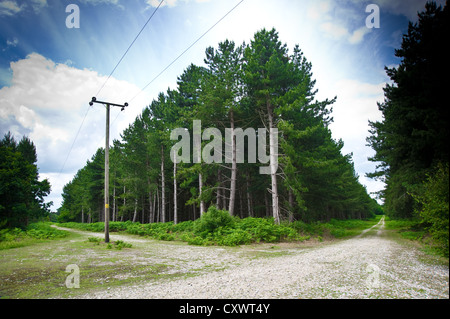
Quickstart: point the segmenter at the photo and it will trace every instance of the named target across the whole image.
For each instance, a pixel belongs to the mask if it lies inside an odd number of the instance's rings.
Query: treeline
[[[36,149],[34,144],[29,138],[24,136],[18,143],[9,131],[0,141],[0,228],[12,228],[17,227],[24,228],[31,220],[35,220],[48,215],[50,207],[53,203],[44,203],[44,197],[50,193],[50,184],[48,180],[39,181],[39,176],[38,169],[36,164],[37,160]]]
[[[317,101],[310,65],[297,45],[290,54],[286,44],[280,43],[276,29],[263,30],[256,33],[250,44],[237,45],[227,40],[206,49],[205,67],[191,65],[178,77],[177,88],[160,94],[121,135],[121,141],[115,140],[110,150],[110,214],[113,221],[138,221],[142,223],[195,220],[211,206],[228,211],[232,216],[247,217],[273,217],[276,223],[282,219],[306,221],[357,218],[367,218],[381,209],[358,181],[350,155],[341,155],[343,142],[333,140],[328,125],[332,122],[331,107],[336,99]],[[64,188],[62,206],[59,210],[59,221],[95,222],[103,220],[103,207],[104,149],[98,149],[96,153]],[[248,136],[245,145],[237,145],[236,138],[226,139],[227,133],[254,128],[258,139],[266,139],[265,147],[257,150],[267,160],[249,164],[249,149],[255,150]],[[171,152],[172,147],[186,136],[190,137],[188,155],[182,150]],[[196,160],[195,144],[201,142],[203,158],[213,159],[211,164]],[[185,134],[175,137],[170,134],[177,128],[186,128]],[[246,154],[244,164],[239,157],[239,152]],[[194,125],[194,121],[201,121],[201,131]],[[177,163],[176,157],[183,157],[184,161]],[[195,141],[196,132],[203,138]],[[260,174],[260,168],[266,169],[266,174]]]
[[[369,175],[372,177],[382,179],[387,185],[380,195],[385,200],[384,209],[391,218],[417,218],[429,229],[432,236],[444,249],[448,257],[449,237],[449,107],[447,91],[450,86],[449,76],[450,72],[450,60],[446,52],[447,40],[450,36],[450,20],[448,3],[442,8],[432,1],[426,4],[425,11],[419,14],[418,23],[409,23],[408,32],[403,37],[401,48],[396,51],[396,56],[402,59],[398,67],[386,68],[387,74],[393,82],[385,87],[385,101],[379,104],[379,109],[383,115],[383,121],[371,123],[371,135],[367,140],[377,154],[371,159],[378,163],[378,171]]]

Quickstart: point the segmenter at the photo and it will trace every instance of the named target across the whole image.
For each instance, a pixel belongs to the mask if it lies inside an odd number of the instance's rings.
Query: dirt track
[[[170,271],[181,275],[174,278],[156,280],[94,291],[78,296],[82,298],[224,298],[392,298],[449,298],[449,267],[432,263],[422,252],[410,246],[401,245],[386,235],[383,229],[384,219],[379,224],[355,238],[311,247],[300,245],[262,245],[232,249],[217,247],[199,247],[169,243],[159,244],[155,254],[138,260],[142,263],[164,263],[170,265]],[[145,239],[141,239],[136,245],[145,245]],[[124,238],[130,243],[132,238]]]

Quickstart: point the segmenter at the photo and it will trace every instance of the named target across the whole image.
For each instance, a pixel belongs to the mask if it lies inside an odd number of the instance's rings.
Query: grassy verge
[[[63,238],[67,236],[68,232],[56,229],[51,227],[49,223],[41,222],[31,224],[24,230],[18,228],[10,229],[6,229],[0,230],[0,250],[22,247],[45,241],[54,239]]]
[[[417,246],[421,249],[428,254],[433,255],[444,257],[448,258],[448,251],[444,250],[438,245],[434,241],[428,230],[429,225],[425,224],[422,220],[412,219],[393,220],[388,217],[386,217],[385,229],[396,235],[403,240],[411,243]]]
[[[375,225],[379,222],[382,216],[378,215],[371,219],[365,220],[354,219],[346,220],[342,220],[332,219],[328,222],[318,222],[307,224],[300,221],[297,221],[291,224],[291,226],[299,231],[304,233],[308,233],[319,238],[319,239],[340,238],[346,238],[355,236],[361,233],[362,231]]]
[[[167,274],[168,265],[158,263],[145,263],[136,261],[137,257],[147,252],[141,249],[137,249],[126,243],[117,241],[109,245],[102,242],[97,242],[77,233],[70,233],[65,237],[57,240],[37,241],[32,245],[19,247],[0,251],[0,299],[70,298],[75,297],[96,289],[107,291],[107,289],[126,284],[135,284],[140,282],[165,278],[171,278],[180,274]],[[68,276],[73,273],[67,268],[71,265],[75,265],[79,269],[80,289],[71,289],[66,285]]]
[[[143,224],[129,222],[110,222],[110,232],[123,231],[127,233],[148,237],[159,240],[170,241],[176,240],[186,242],[192,245],[204,245],[235,246],[262,242],[269,243],[292,241],[303,241],[315,238],[321,241],[325,239],[350,237],[358,234],[363,230],[376,224],[382,216],[366,221],[358,220],[332,220],[326,223],[317,222],[308,224],[299,221],[278,225],[270,218],[247,218],[243,219],[232,217],[226,212],[211,207],[201,218],[195,221],[182,222],[176,225],[172,222],[164,223]],[[103,232],[105,223],[84,224],[74,223],[65,223],[60,226],[90,231]]]
[[[133,242],[132,246],[119,240],[108,244],[93,236],[72,232],[64,237],[44,236],[46,232],[42,231],[40,237],[49,237],[45,239],[30,239],[33,245],[0,251],[0,298],[69,298],[83,295],[94,290],[102,290],[107,297],[108,288],[125,285],[131,285],[143,282],[195,275],[195,272],[188,272],[173,266],[176,259],[155,257],[159,255],[159,243],[141,245]],[[247,239],[251,242],[282,242],[300,240],[305,237],[327,240],[334,238],[334,234],[340,238],[353,235],[377,223],[378,219],[367,221],[331,221],[327,223],[306,224],[299,222],[289,224],[275,225],[272,219],[249,218],[245,219],[230,219],[222,214],[209,212],[204,218],[195,222],[191,221],[176,225],[170,223],[146,225],[130,222],[113,224],[112,230],[141,235],[164,240],[179,240],[180,242],[195,239],[191,244],[212,245],[232,245],[240,238]],[[66,285],[66,280],[70,274],[67,270],[68,265],[76,265],[80,272],[80,289],[69,289]],[[276,245],[269,251],[248,252],[256,258],[282,256],[286,251],[276,251]],[[74,224],[67,225],[80,229],[103,231],[103,224]],[[45,227],[50,234],[56,229]],[[205,265],[201,269],[213,266]],[[23,233],[17,237],[23,238]],[[182,257],[179,262],[185,262]]]

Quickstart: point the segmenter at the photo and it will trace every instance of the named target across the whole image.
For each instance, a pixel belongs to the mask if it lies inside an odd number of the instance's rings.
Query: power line
[[[198,42],[208,33],[223,20],[242,3],[245,0],[242,0],[238,3],[230,10],[215,23],[206,31],[189,46],[179,55],[168,65],[157,75],[142,89],[131,99],[129,101],[131,102],[138,96],[149,86],[160,76],[168,69],[180,58],[188,51]],[[111,124],[112,127],[120,114],[119,112]]]
[[[168,69],[179,59],[197,43],[207,34],[223,20],[241,4],[245,0],[241,0],[231,9],[190,45],[169,64],[147,84],[131,99],[128,101],[132,101],[138,96]],[[158,6],[154,11],[125,52],[108,77],[101,87],[96,96],[98,96],[108,82],[110,78],[122,61],[135,42],[148,24],[156,12],[160,7],[165,0],[161,0]],[[72,150],[80,132],[82,127],[89,112],[90,108],[88,108],[86,113],[79,128],[68,154],[60,171],[60,175],[61,174],[69,157]],[[118,116],[117,116],[113,122],[115,122]]]
[[[136,41],[145,28],[151,20],[157,11],[165,0],[161,0],[159,4],[153,12],[129,46],[116,65],[111,72],[108,77],[100,88],[96,96],[98,96],[105,86],[115,71],[129,51]],[[88,114],[90,110],[89,106],[81,123],[74,140],[68,153],[59,174],[60,175],[64,169],[67,161],[72,151],[76,141],[82,128]]]
[[[65,167],[67,161],[74,146],[79,134],[87,116],[89,112],[90,108],[89,106],[86,112],[79,128],[76,135],[74,140],[69,151],[61,169],[58,175],[60,175]]]
[[[241,4],[244,0],[242,0],[238,3],[221,18],[205,32],[198,38],[186,49],[179,55],[168,65],[157,75],[147,84],[131,99],[129,101],[131,102],[138,96],[149,86],[158,78],[168,69],[180,58],[188,51],[199,41],[217,25],[224,19]]]
[[[139,32],[127,49],[114,68],[98,92],[95,96],[99,96],[100,93],[105,86],[107,82],[108,82],[112,75],[120,64],[135,42],[148,24],[153,17],[164,1],[165,0],[161,0],[159,4],[153,12],[152,14],[144,25]]]

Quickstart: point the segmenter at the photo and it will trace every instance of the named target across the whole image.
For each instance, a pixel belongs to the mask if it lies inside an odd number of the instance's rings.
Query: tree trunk
[[[290,205],[289,212],[289,222],[292,223],[294,219],[293,217],[294,215],[294,205],[295,205],[293,192],[292,189],[289,189],[288,195],[289,197],[289,207]]]
[[[176,153],[174,156],[174,168],[173,172],[174,188],[174,224],[176,224],[178,223],[178,219],[177,202],[177,183],[176,174],[177,170],[176,157]]]
[[[138,200],[136,197],[135,200],[134,210],[133,219],[133,223],[136,222],[137,214],[137,204]]]
[[[230,118],[231,134],[232,162],[231,174],[230,189],[230,190],[229,212],[231,216],[234,216],[235,199],[236,189],[237,163],[236,162],[236,137],[234,133],[234,117],[233,110],[230,110]]]
[[[160,203],[159,188],[157,188],[156,196],[157,200],[156,202],[157,202],[156,218],[156,222],[159,223],[160,221],[160,205],[161,207]]]
[[[199,195],[201,199],[202,193],[203,183],[202,176],[202,175],[203,174],[199,173]],[[202,216],[205,212],[205,204],[202,198],[200,201],[200,216]]]
[[[155,219],[156,210],[157,198],[157,191],[153,196],[153,201],[152,216],[151,223],[154,223]]]
[[[250,178],[249,173],[247,170],[246,181],[247,197],[248,215],[249,217],[253,217],[254,213],[253,215],[252,202],[252,198],[251,194],[249,190],[250,186]]]
[[[123,202],[124,210],[126,209],[126,186],[124,186],[124,191],[123,195],[124,193],[124,198]],[[123,217],[123,213],[122,216],[120,217]]]
[[[114,182],[113,193],[113,206],[112,217],[112,221],[116,221],[116,189],[115,184]]]
[[[162,144],[161,147],[161,184],[162,188],[161,193],[161,222],[164,223],[165,223],[165,183],[164,164],[164,148]]]
[[[222,182],[221,169],[219,168],[217,173],[218,175],[218,187],[216,193],[216,208],[220,210],[222,209],[221,202],[222,186]]]
[[[149,198],[149,223],[152,223],[153,221],[153,206],[152,195],[150,191],[149,192],[148,196]]]
[[[276,154],[275,143],[274,121],[273,110],[269,98],[267,101],[267,109],[269,125],[270,161],[271,188],[272,198],[272,209],[274,220],[276,224],[280,224],[279,207],[278,201],[277,178],[276,174],[278,166],[276,164],[278,163],[277,158],[278,154]]]
[[[145,196],[142,196],[142,212],[141,221],[142,219],[141,223],[144,224],[145,222]]]

